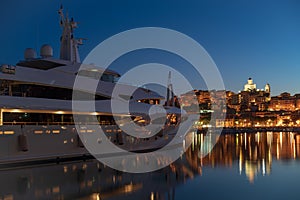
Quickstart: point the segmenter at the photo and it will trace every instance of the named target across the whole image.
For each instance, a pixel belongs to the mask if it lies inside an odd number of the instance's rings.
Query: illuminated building
[[[300,94],[296,94],[294,95],[295,99],[295,106],[296,110],[299,110],[300,108]]]
[[[191,107],[194,111],[198,103],[201,115],[199,122],[199,127],[209,124],[213,126],[230,128],[241,127],[273,127],[277,126],[296,127],[300,127],[300,94],[290,95],[290,93],[285,92],[277,96],[271,97],[271,87],[269,83],[265,84],[264,89],[257,89],[255,84],[250,77],[244,87],[244,90],[237,93],[230,91],[220,91],[214,90],[210,91],[206,90],[195,90],[183,95],[182,102],[186,105],[192,106]],[[210,117],[212,110],[220,110],[225,107],[219,100],[222,99],[224,94],[226,94],[226,118],[216,119],[212,124]],[[192,100],[195,96],[197,101],[196,105]],[[192,101],[195,105],[190,105]],[[214,109],[212,107],[214,105]]]
[[[249,78],[247,82],[248,83],[244,85],[244,91],[249,91],[256,90],[256,84],[254,84],[252,78]]]
[[[269,109],[270,110],[280,111],[278,110],[294,111],[295,109],[295,96],[291,96],[290,93],[284,92],[278,96],[272,97],[270,102]]]
[[[229,98],[227,102],[228,107],[235,109],[239,112],[242,111],[263,111],[268,109],[268,103],[270,100],[270,93],[271,91],[270,86],[267,82],[264,89],[258,89],[256,88],[256,84],[254,83],[252,78],[249,78],[247,82],[248,83],[244,85],[244,90],[240,92],[237,94],[231,94],[226,96]]]
[[[272,100],[271,99],[270,92],[271,94],[271,89],[269,84],[268,82],[265,86],[265,92],[268,93],[267,100],[268,101]]]

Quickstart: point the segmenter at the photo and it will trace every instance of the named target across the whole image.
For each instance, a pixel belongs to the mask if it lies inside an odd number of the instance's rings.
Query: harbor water
[[[202,158],[201,151],[205,147],[201,144],[202,134],[195,135],[193,143],[183,156],[169,166],[155,172],[139,174],[121,172],[107,167],[95,160],[78,161],[30,166],[21,166],[10,169],[0,169],[0,199],[10,200],[15,199],[67,199],[122,200],[126,199],[135,200],[157,200],[206,199],[257,199],[297,199],[300,195],[299,185],[300,181],[300,135],[293,132],[257,132],[253,133],[224,134],[220,136],[217,143],[210,154]]]

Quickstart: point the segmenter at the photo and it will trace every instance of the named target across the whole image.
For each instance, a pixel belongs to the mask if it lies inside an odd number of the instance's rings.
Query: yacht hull
[[[85,147],[84,143],[77,132],[74,125],[58,126],[60,125],[50,125],[46,126],[38,125],[28,125],[24,126],[20,125],[4,125],[0,127],[0,167],[7,167],[12,166],[39,164],[44,163],[69,161],[73,160],[94,158]],[[153,151],[162,147],[172,140],[178,127],[172,126],[166,128],[159,135],[151,137],[147,139],[141,138],[134,138],[121,132],[119,128],[115,125],[101,125],[102,130],[106,133],[106,138],[101,138],[99,135],[99,141],[105,139],[110,140],[115,145],[128,151],[140,153]],[[82,134],[98,134],[92,129],[87,129],[83,125],[83,129],[79,130]],[[99,155],[104,157],[107,155]]]

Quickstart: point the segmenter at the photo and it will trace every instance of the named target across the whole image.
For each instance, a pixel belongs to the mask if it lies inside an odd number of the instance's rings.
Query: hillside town
[[[292,95],[286,91],[277,96],[271,96],[271,86],[267,82],[264,89],[258,89],[252,78],[249,78],[242,91],[235,93],[231,91],[221,91],[195,90],[185,94],[180,97],[180,105],[188,111],[194,110],[199,106],[200,116],[199,125],[203,127],[207,126],[210,124],[217,127],[246,127],[300,127],[300,94],[296,94]],[[223,109],[226,115],[215,120],[215,124],[211,124],[210,118],[213,111],[212,105],[215,105],[218,110]],[[195,105],[195,101],[191,100],[196,97],[198,101],[198,105]],[[226,107],[224,104],[226,98]]]

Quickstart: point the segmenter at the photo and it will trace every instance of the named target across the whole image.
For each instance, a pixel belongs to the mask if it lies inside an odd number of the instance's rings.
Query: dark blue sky
[[[191,1],[181,1],[171,0],[167,1],[157,0],[145,1],[141,0],[137,1],[113,0],[106,1],[90,0],[64,0],[60,1],[52,0],[2,0],[0,10],[0,28],[1,32],[0,43],[0,63],[10,63],[15,64],[18,60],[23,59],[23,52],[26,47],[31,47],[39,49],[42,44],[47,43],[52,45],[57,57],[59,52],[59,39],[61,31],[59,24],[57,10],[62,2],[64,7],[75,20],[79,22],[79,28],[76,32],[76,37],[89,38],[80,49],[82,59],[100,42],[113,35],[125,30],[140,27],[152,26],[170,28],[181,32],[191,37],[200,43],[208,52],[214,60],[222,75],[227,89],[237,92],[242,89],[248,77],[252,77],[257,84],[262,89],[267,81],[271,85],[272,95],[276,95],[284,91],[288,91],[292,93],[300,93],[300,1],[294,0],[251,1],[241,0],[216,1],[212,0],[204,1],[197,0]]]

